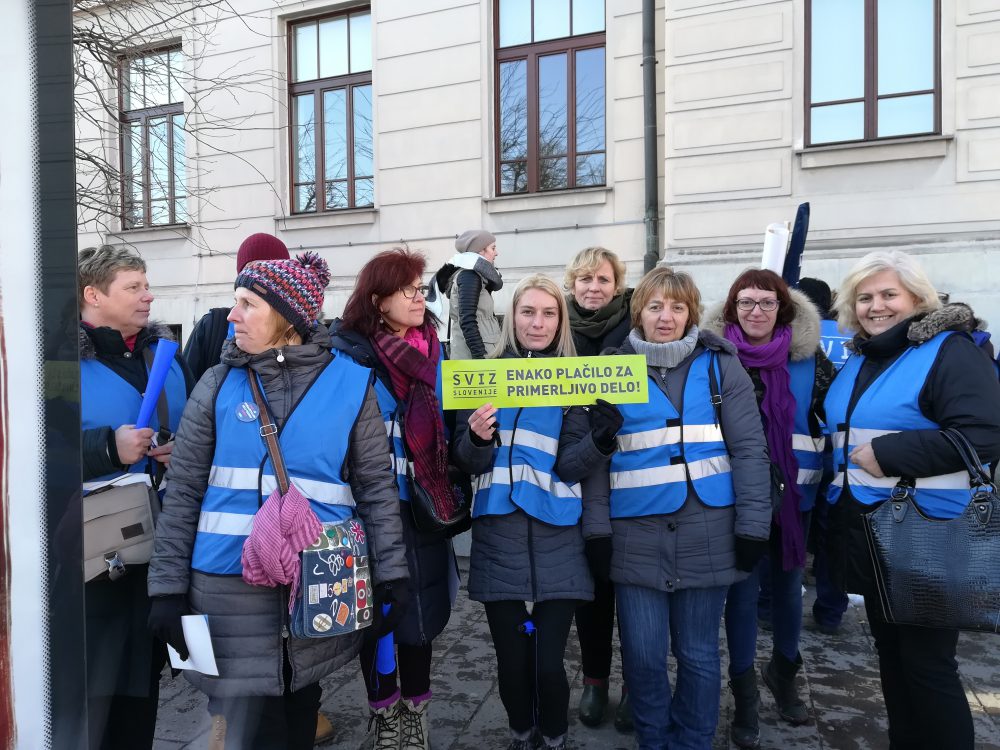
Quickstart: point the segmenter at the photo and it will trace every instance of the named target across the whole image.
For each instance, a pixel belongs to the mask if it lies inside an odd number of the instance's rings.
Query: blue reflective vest
[[[256,405],[249,385],[247,368],[230,368],[215,399],[215,452],[199,519],[192,557],[192,568],[208,574],[241,575],[241,549],[252,528],[254,514],[277,486],[265,441],[260,434],[261,424],[248,405]],[[372,373],[345,357],[332,358],[296,405],[277,434],[290,482],[307,497],[320,522],[338,522],[349,518],[355,505],[349,482],[344,475],[351,431],[363,404]]]
[[[564,483],[554,472],[563,415],[561,407],[501,408],[496,415],[501,445],[493,449],[492,470],[475,477],[473,518],[491,515],[507,515],[519,508],[536,519],[557,526],[572,526],[578,522],[583,509],[579,483]]]
[[[404,444],[405,416],[402,406],[391,391],[380,379],[375,378],[375,391],[389,442],[389,453],[396,479],[401,501],[408,502],[412,499],[407,475],[407,466],[408,460]],[[442,359],[438,364],[436,391],[439,405],[442,401],[441,379]],[[439,410],[439,418],[443,421],[443,411]],[[445,427],[445,439],[449,434]]]
[[[796,481],[802,496],[799,509],[804,512],[812,509],[823,474],[823,454],[826,442],[825,436],[813,437],[810,428],[809,419],[815,380],[816,359],[814,355],[804,360],[789,363],[790,387],[796,404],[792,444],[793,453],[798,463],[798,475]]]
[[[709,362],[714,359],[707,349],[694,359],[688,372],[683,392],[683,412],[679,413],[651,376],[649,386],[650,397],[648,403],[618,405],[625,419],[617,438],[618,447],[610,462],[610,512],[612,519],[674,513],[687,501],[689,480],[698,498],[710,507],[730,507],[735,501],[729,456],[711,399],[708,372]],[[716,379],[721,389],[721,375],[716,361]]]
[[[832,439],[835,476],[828,490],[828,501],[836,504],[845,488],[863,505],[875,505],[887,499],[900,477],[874,477],[849,460],[850,453],[856,446],[870,443],[874,438],[907,430],[940,429],[939,425],[926,417],[919,408],[919,396],[942,346],[952,332],[942,332],[921,345],[908,348],[869,385],[850,413],[848,409],[855,383],[865,358],[859,354],[852,355],[833,382],[825,400],[828,429]],[[949,474],[915,479],[914,498],[922,511],[935,518],[954,518],[962,513],[970,499],[968,474],[965,470]]]
[[[822,319],[820,330],[820,341],[822,349],[838,372],[850,356],[850,351],[843,346],[853,339],[852,335],[839,332],[837,321],[833,320]]]
[[[143,395],[111,368],[98,359],[85,359],[80,361],[81,385],[81,429],[95,429],[107,426],[114,430],[126,424],[133,424],[137,419]],[[178,361],[174,359],[168,372],[164,387],[169,411],[169,431],[176,432],[187,398],[185,379]],[[151,459],[146,458],[131,466],[127,471],[139,473],[149,472]],[[113,473],[106,476],[94,478],[84,484],[84,489],[103,482],[117,475]],[[160,429],[158,410],[154,410],[149,426],[156,432]],[[156,343],[150,344],[150,349],[155,353]]]

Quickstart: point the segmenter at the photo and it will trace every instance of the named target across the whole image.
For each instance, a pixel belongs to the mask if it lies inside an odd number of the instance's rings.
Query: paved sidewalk
[[[770,693],[762,687],[761,732],[763,748],[860,750],[888,747],[876,661],[862,606],[850,605],[842,633],[834,638],[804,629],[801,647],[804,663],[802,686],[818,722],[796,729],[778,721]],[[435,696],[430,707],[433,750],[492,750],[505,747],[506,719],[497,691],[494,656],[482,605],[468,600],[463,589],[448,626],[436,643],[432,687]],[[982,750],[1000,750],[1000,637],[963,635],[959,647],[960,669],[975,719],[976,747]],[[205,697],[181,679],[163,678],[155,750],[206,748],[209,724]],[[323,710],[336,727],[336,736],[321,747],[355,750],[365,747],[367,717],[362,680],[356,670],[348,667],[324,682]],[[615,732],[610,720],[596,731],[582,726],[575,717],[581,689],[580,654],[573,631],[565,659],[573,690],[570,705],[570,745],[581,750],[626,750],[635,746],[632,737]],[[715,750],[730,749],[727,726],[733,705],[729,690],[724,690]],[[770,654],[769,633],[762,633],[758,646],[759,664]],[[611,714],[621,681],[613,678]],[[720,628],[720,645],[725,673],[725,634]],[[612,675],[620,675],[620,660],[616,652]],[[807,621],[814,591],[807,590]],[[463,580],[468,560],[462,560]]]

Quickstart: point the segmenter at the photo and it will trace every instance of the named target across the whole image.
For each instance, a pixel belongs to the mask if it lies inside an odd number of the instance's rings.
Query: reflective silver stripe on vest
[[[399,438],[403,438],[398,420],[386,420],[384,424],[387,434],[387,436]]]
[[[915,479],[916,490],[960,490],[969,488],[969,475],[965,470],[948,474]],[[898,483],[900,477],[876,477],[861,469],[847,469],[847,476],[849,485],[858,486],[891,489]]]
[[[729,456],[720,456],[687,463],[610,473],[610,485],[612,489],[626,489],[685,482],[687,478],[685,465],[693,481],[728,472],[730,468]]]
[[[554,479],[552,475],[525,464],[516,464],[512,470],[506,467],[497,467],[492,474],[484,474],[477,477],[476,491],[490,488],[494,483],[500,485],[509,485],[512,472],[514,482],[527,482],[559,498],[581,498],[579,483],[573,487]]]
[[[831,441],[833,449],[836,451],[842,450],[845,444],[846,434],[844,431],[833,432],[831,436]]]
[[[821,469],[805,469],[799,468],[797,476],[797,484],[802,485],[806,485],[819,484],[823,473]]]
[[[248,536],[252,530],[254,515],[220,512],[202,511],[199,518],[198,527],[198,532],[235,536]]]
[[[677,426],[661,428],[628,434],[620,434],[617,438],[619,450],[625,452],[651,448],[678,443],[682,436],[685,443],[723,442],[722,430],[718,425],[707,424],[705,425],[684,425],[682,434],[682,428]]]
[[[343,485],[298,477],[290,476],[290,482],[295,485],[302,494],[313,500],[324,504],[354,506],[355,502],[349,485]],[[257,490],[259,470],[254,468],[242,468],[213,466],[210,472],[209,485],[226,489],[241,490]],[[261,479],[260,491],[265,497],[270,495],[277,486],[276,477],[265,474]]]
[[[403,457],[390,456],[390,462],[394,464],[394,470],[395,474],[400,475],[406,474],[407,464],[407,460]]]
[[[825,447],[825,437],[815,438],[809,435],[799,434],[792,434],[792,446],[793,450],[821,453]]]
[[[850,427],[850,435],[849,444],[856,446],[871,443],[873,439],[883,436],[898,433],[900,430],[891,430],[871,429]]]
[[[515,445],[532,448],[548,454],[552,456],[556,456],[558,449],[558,439],[525,429],[519,428],[516,432],[516,441]],[[500,436],[503,446],[512,446],[514,432],[511,430],[500,430]]]

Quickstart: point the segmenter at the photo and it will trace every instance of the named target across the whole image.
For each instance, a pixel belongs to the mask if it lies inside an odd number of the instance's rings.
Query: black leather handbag
[[[455,511],[449,519],[443,519],[437,511],[433,499],[428,491],[420,485],[415,477],[412,462],[407,459],[407,478],[410,490],[410,507],[415,527],[422,532],[441,532],[447,536],[451,536],[468,528],[471,509],[471,491],[468,492],[449,470],[449,480],[452,485],[456,502]]]
[[[885,619],[890,623],[985,632],[1000,632],[1000,499],[988,473],[984,470],[974,448],[958,430],[951,428],[940,431],[962,458],[969,473],[971,499],[961,516],[946,520],[929,518],[921,512],[914,501],[913,483],[902,479],[893,490],[890,499],[865,515],[865,530]]]

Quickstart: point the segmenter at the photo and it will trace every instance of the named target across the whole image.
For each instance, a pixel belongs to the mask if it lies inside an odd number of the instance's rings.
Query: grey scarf
[[[699,331],[697,325],[692,325],[686,336],[680,340],[664,343],[651,343],[642,338],[641,330],[637,328],[630,330],[629,341],[637,354],[645,355],[648,366],[657,367],[663,369],[671,369],[677,366],[692,353],[698,341]]]

